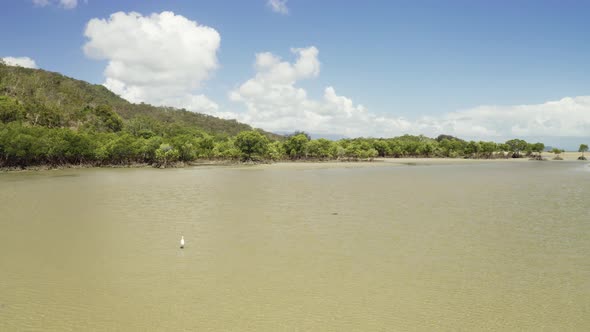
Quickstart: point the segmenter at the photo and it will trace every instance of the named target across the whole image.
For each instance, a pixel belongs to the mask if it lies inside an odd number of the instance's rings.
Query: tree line
[[[175,124],[165,125],[151,118],[139,116],[125,121],[108,106],[88,107],[81,111],[86,118],[83,125],[76,128],[53,127],[23,120],[24,112],[15,101],[0,97],[0,167],[24,167],[38,165],[58,166],[63,165],[125,165],[139,163],[165,167],[180,162],[190,162],[202,160],[256,161],[305,160],[371,160],[377,157],[434,157],[457,158],[501,158],[538,157],[545,147],[543,143],[530,143],[516,138],[503,143],[484,141],[467,141],[443,134],[436,138],[408,135],[392,138],[357,138],[334,141],[325,139],[313,139],[302,131],[275,140],[256,130],[241,131],[236,136],[220,138],[194,128]]]

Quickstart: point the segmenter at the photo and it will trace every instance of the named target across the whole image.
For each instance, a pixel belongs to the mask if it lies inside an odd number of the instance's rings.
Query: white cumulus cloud
[[[282,14],[288,14],[289,11],[286,4],[288,0],[267,0],[267,5],[275,12]]]
[[[314,46],[306,48],[295,48],[291,50],[298,58],[292,63],[284,61],[279,57],[270,53],[260,53],[256,55],[255,65],[256,75],[242,84],[228,95],[232,101],[243,103],[248,111],[239,115],[239,119],[258,127],[273,131],[292,131],[296,129],[304,130],[318,134],[340,134],[350,136],[358,136],[388,131],[390,129],[409,130],[410,122],[400,119],[380,116],[369,112],[364,106],[355,104],[350,98],[336,94],[335,87],[329,86],[324,89],[323,98],[316,100],[309,98],[305,90],[295,85],[298,81],[317,77],[320,72],[319,50]]]
[[[464,137],[483,139],[492,139],[500,137],[543,136],[590,136],[590,96],[582,96],[537,104],[509,106],[481,106],[434,116],[424,116],[413,119],[408,119],[390,114],[382,114],[370,111],[360,104],[355,104],[351,98],[338,94],[333,86],[326,87],[321,99],[313,99],[309,97],[306,90],[297,86],[298,81],[317,77],[320,73],[319,50],[314,47],[291,49],[297,57],[293,62],[284,61],[279,57],[270,53],[257,53],[254,67],[256,71],[254,76],[229,93],[230,100],[243,104],[247,111],[238,115],[238,119],[267,130],[280,132],[284,131],[303,130],[320,135],[331,135],[389,137],[406,134],[422,134],[434,136],[444,133]]]
[[[14,66],[18,66],[26,68],[34,68],[34,69],[38,68],[36,62],[32,59],[28,57],[3,57],[2,59],[7,65]]]
[[[78,0],[33,0],[33,4],[37,6],[44,7],[50,5],[57,5],[63,8],[68,9],[72,9],[76,8],[78,4]]]
[[[196,92],[218,67],[217,52],[220,45],[220,35],[216,30],[170,12],[156,13],[146,16],[134,12],[128,13],[116,12],[107,19],[95,18],[89,21],[85,30],[85,35],[88,39],[83,48],[88,57],[99,60],[108,60],[108,64],[104,72],[106,87],[132,102],[140,102],[186,108],[186,109],[215,115],[218,109],[218,105],[205,96]]]

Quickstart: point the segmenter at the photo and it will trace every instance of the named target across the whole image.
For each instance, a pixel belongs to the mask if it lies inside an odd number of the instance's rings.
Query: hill
[[[60,167],[73,165],[96,166],[147,164],[163,167],[179,164],[204,161],[273,160],[368,160],[378,157],[509,158],[529,157],[541,160],[542,143],[532,144],[518,138],[503,143],[466,141],[449,135],[441,135],[436,138],[407,135],[391,138],[360,138],[332,141],[325,139],[312,140],[307,133],[297,132],[286,137],[258,130],[239,122],[172,108],[130,103],[103,87],[43,70],[8,66],[0,62],[0,168],[24,168],[32,166]]]
[[[97,120],[92,115],[92,111],[98,107],[111,110],[121,118],[124,123],[131,124],[135,122],[149,123],[153,128],[149,128],[158,134],[170,127],[200,130],[218,138],[224,138],[234,136],[243,131],[252,130],[251,126],[232,120],[227,120],[203,114],[167,107],[158,107],[146,104],[133,104],[120,97],[101,85],[97,85],[67,77],[58,73],[37,69],[31,69],[7,65],[0,63],[0,96],[5,96],[10,99],[4,98],[4,103],[16,100],[22,107],[24,113],[16,116],[22,116],[24,121],[31,124],[54,128],[61,127],[75,129],[93,126],[92,121]],[[268,138],[278,138],[281,136],[270,133],[263,132]]]

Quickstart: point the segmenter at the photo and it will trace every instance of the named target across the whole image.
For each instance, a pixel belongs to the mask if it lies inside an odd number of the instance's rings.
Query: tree
[[[281,142],[279,141],[275,141],[269,144],[268,154],[270,158],[271,159],[275,161],[283,159],[285,156],[285,151],[283,146]]]
[[[482,142],[480,144],[481,148],[481,152],[486,158],[490,158],[494,155],[492,154],[498,150],[497,144],[494,142]]]
[[[309,141],[308,146],[308,155],[313,158],[325,159],[333,157],[335,151],[334,148],[334,144],[332,141],[322,138],[318,139]]]
[[[542,143],[535,143],[533,144],[529,144],[530,148],[531,151],[537,153],[537,156],[534,158],[540,160],[542,159],[542,152],[544,151],[545,147],[546,146]]]
[[[98,116],[101,121],[103,126],[108,130],[115,132],[122,130],[123,126],[123,122],[120,116],[114,112],[111,106],[107,105],[101,105],[95,108],[94,113]]]
[[[373,144],[374,149],[378,151],[378,156],[381,157],[385,157],[391,153],[391,150],[389,146],[385,140],[379,139],[380,140],[375,140]]]
[[[390,153],[390,156],[392,156],[396,158],[403,157],[405,153],[401,143],[400,141],[395,139],[392,139],[388,140],[388,145]]]
[[[446,138],[443,138],[439,143],[439,147],[441,152],[444,157],[450,157],[452,158],[457,157],[459,153],[458,148],[460,148],[460,142],[455,140],[451,140]]]
[[[562,157],[561,159],[560,155],[563,151],[563,150],[556,148],[554,148],[550,151],[555,154],[554,160],[562,160]]]
[[[14,122],[6,125],[0,132],[0,151],[2,155],[0,159],[3,166],[16,166],[25,167],[33,163],[39,149],[37,147],[40,141],[32,128],[25,128],[19,122]]]
[[[586,160],[584,153],[588,151],[589,149],[588,145],[586,144],[581,144],[579,148],[578,152],[580,152],[583,154],[577,159],[582,160]]]
[[[0,96],[0,123],[5,123],[22,120],[24,118],[25,112],[24,108],[16,99],[6,96]]]
[[[287,137],[291,137],[299,135],[304,135],[307,139],[307,141],[311,141],[311,137],[307,132],[303,131],[296,131],[289,135],[287,135]]]
[[[244,131],[239,133],[236,137],[234,144],[239,149],[242,154],[243,159],[248,160],[253,160],[253,157],[257,157],[261,158],[265,156],[268,150],[268,138],[257,131]]]
[[[508,141],[507,140],[506,144],[508,147],[510,152],[513,152],[513,158],[520,158],[520,152],[526,150],[528,145],[526,141],[519,139],[513,139]]]
[[[172,145],[178,152],[179,156],[179,160],[185,162],[194,160],[196,156],[196,147],[197,143],[196,138],[187,134],[183,134],[185,135],[180,135],[172,138],[170,141]]]
[[[197,157],[208,158],[212,156],[213,155],[213,151],[215,144],[214,139],[212,136],[205,133],[202,133],[200,137],[196,140],[197,153]]]
[[[481,145],[479,142],[471,141],[467,143],[467,144],[464,151],[466,157],[473,157],[478,158],[481,151]]]
[[[213,157],[223,159],[235,160],[241,158],[241,152],[234,144],[233,140],[228,139],[228,140],[221,141],[216,143],[212,151]]]
[[[435,143],[425,141],[419,143],[416,151],[418,155],[428,157],[430,157],[435,150]]]
[[[51,128],[55,128],[63,126],[65,122],[65,115],[63,110],[58,108],[48,106],[34,103],[35,104],[29,104],[26,106],[27,112],[27,117],[32,124],[36,126],[41,126]]]
[[[361,147],[357,142],[353,142],[353,143],[347,145],[345,149],[345,156],[349,159],[357,159],[360,157],[361,151]]]
[[[156,152],[156,159],[161,166],[166,167],[170,163],[175,161],[179,159],[179,154],[177,150],[173,149],[172,145],[166,144],[162,144]]]
[[[135,143],[138,154],[142,161],[149,163],[154,163],[156,160],[156,152],[162,144],[163,139],[159,136],[153,136],[149,138],[141,138],[137,139]]]
[[[307,153],[307,146],[309,139],[308,135],[304,133],[301,133],[290,137],[284,142],[285,152],[293,159],[299,159],[305,157]]]
[[[115,134],[108,134],[108,141],[104,147],[106,151],[106,163],[127,164],[136,159],[140,152],[134,149],[138,146],[134,144],[135,140],[134,136],[127,133],[124,133],[119,135]]]
[[[161,133],[161,125],[154,119],[144,115],[139,115],[127,121],[125,129],[133,135],[141,137],[146,138],[146,139]]]
[[[363,149],[361,148],[359,155],[360,160],[361,159],[364,159],[372,161],[373,159],[374,158],[378,156],[378,152],[377,150],[373,148]]]

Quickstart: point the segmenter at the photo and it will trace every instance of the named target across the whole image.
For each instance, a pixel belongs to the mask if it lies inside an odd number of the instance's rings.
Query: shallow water
[[[349,168],[263,167],[170,169],[89,169],[0,174],[0,331],[162,330],[305,330],[328,331],[359,330],[590,330],[590,166],[576,162],[500,162],[447,165],[355,167]],[[185,250],[178,249],[181,234],[188,241]]]

